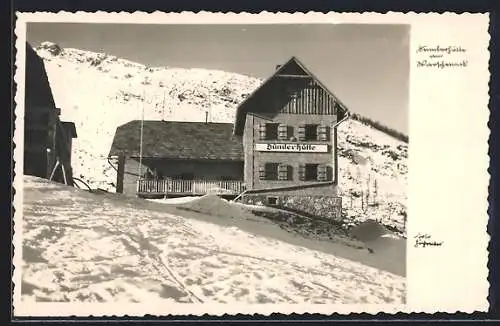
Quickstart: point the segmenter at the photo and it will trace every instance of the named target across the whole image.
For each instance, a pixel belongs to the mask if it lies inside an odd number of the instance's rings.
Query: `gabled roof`
[[[243,146],[241,140],[232,135],[233,124],[229,123],[181,122],[167,121],[144,121],[143,128],[143,147],[142,156],[150,158],[185,159],[244,161]],[[134,120],[117,128],[109,156],[116,156],[122,154],[132,157],[140,157],[140,140],[141,120]]]
[[[43,60],[38,55],[29,43],[25,42],[26,59],[25,86],[25,101],[26,111],[42,108],[55,109],[55,104]]]
[[[249,100],[255,96],[264,88],[268,85],[270,81],[279,75],[295,68],[301,69],[301,74],[309,76],[328,94],[336,100],[340,107],[341,111],[339,114],[339,120],[349,113],[347,108],[324,84],[301,63],[299,59],[295,57],[291,57],[286,63],[278,67],[272,75],[267,79],[263,83],[241,102],[237,108],[233,130],[233,134],[242,136],[246,117],[246,114],[251,112],[246,104],[247,104]]]
[[[75,124],[72,122],[65,122],[61,121],[62,126],[68,133],[71,138],[77,138],[77,134]]]

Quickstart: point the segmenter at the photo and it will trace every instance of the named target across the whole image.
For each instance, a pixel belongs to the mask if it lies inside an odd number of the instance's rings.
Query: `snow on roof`
[[[144,121],[143,130],[143,157],[167,158],[176,159],[198,159],[244,161],[242,142],[232,135],[232,124],[226,123],[187,122],[169,121]],[[134,157],[140,157],[140,136],[141,120],[134,120],[117,128],[109,156],[116,156],[122,154]]]

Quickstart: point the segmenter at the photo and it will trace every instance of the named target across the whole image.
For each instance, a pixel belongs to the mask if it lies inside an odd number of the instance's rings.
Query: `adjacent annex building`
[[[209,193],[235,196],[247,203],[280,206],[310,214],[334,218],[340,215],[341,199],[337,194],[338,176],[337,151],[337,126],[349,116],[349,111],[297,58],[293,57],[284,64],[276,67],[275,72],[238,106],[234,123],[143,121],[142,150],[140,138],[141,121],[133,121],[117,129],[110,156],[119,157],[117,191],[142,196],[188,194],[202,195]]]
[[[134,120],[117,128],[110,152],[109,157],[118,157],[117,172],[117,192],[126,194],[152,198],[166,196],[202,195],[209,193],[232,196],[237,195],[244,190],[243,180],[244,160],[241,139],[232,135],[233,125],[228,123],[188,122],[166,121],[148,121]]]
[[[24,131],[24,174],[40,177],[73,186],[73,176],[71,164],[72,140],[77,137],[75,123],[61,121],[59,117],[61,110],[56,107],[43,61],[32,48],[30,44],[26,43],[26,61]]]

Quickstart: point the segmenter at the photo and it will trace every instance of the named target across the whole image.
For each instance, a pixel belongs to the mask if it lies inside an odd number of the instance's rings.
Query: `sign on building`
[[[324,153],[328,152],[328,145],[324,144],[310,144],[288,143],[256,143],[256,151],[275,152],[295,152]]]

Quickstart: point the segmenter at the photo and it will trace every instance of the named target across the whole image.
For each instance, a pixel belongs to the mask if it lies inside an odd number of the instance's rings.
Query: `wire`
[[[74,182],[75,181],[78,181],[84,184],[89,190],[90,191],[92,192],[92,189],[91,188],[86,182],[79,178],[73,177]],[[73,183],[76,185],[78,185],[75,182]],[[77,187],[81,189],[80,186],[77,186]]]

